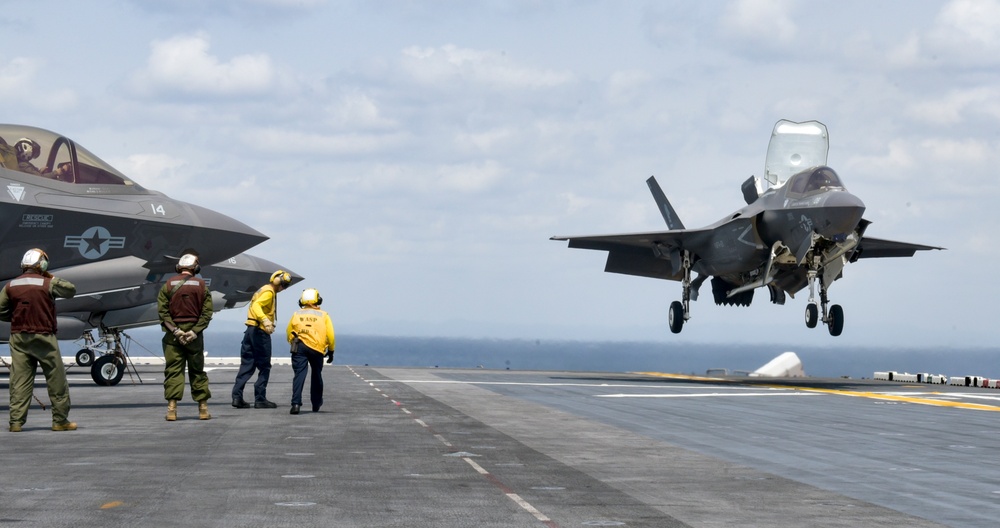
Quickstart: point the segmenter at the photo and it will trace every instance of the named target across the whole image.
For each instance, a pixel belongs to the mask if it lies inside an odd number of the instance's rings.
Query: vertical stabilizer
[[[655,179],[652,175],[646,182],[669,229],[674,230],[686,229]]]

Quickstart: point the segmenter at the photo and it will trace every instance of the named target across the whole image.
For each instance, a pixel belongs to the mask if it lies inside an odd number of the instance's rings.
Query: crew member
[[[72,298],[77,291],[74,285],[47,272],[49,261],[47,254],[42,249],[30,249],[24,255],[21,262],[22,275],[12,280],[0,290],[0,321],[11,322],[11,334],[9,343],[12,359],[9,388],[10,392],[9,427],[10,432],[20,432],[25,422],[33,392],[34,379],[37,367],[41,365],[52,407],[52,431],[72,431],[77,429],[77,424],[68,420],[68,415],[71,405],[64,364],[61,356],[57,339],[57,325],[55,303],[55,298]]]
[[[324,355],[327,363],[332,363],[335,349],[335,338],[333,325],[328,313],[319,308],[322,302],[322,298],[316,289],[311,288],[303,291],[299,301],[300,309],[293,314],[286,329],[286,337],[291,345],[292,363],[294,374],[290,414],[299,414],[302,403],[302,395],[307,369],[311,366],[310,397],[313,412],[318,412],[323,402],[323,381],[321,373]]]
[[[269,283],[261,287],[253,296],[249,304],[244,337],[241,346],[241,363],[232,392],[232,406],[238,408],[246,408],[250,406],[243,398],[244,387],[256,369],[258,374],[254,387],[254,408],[277,408],[276,404],[266,399],[266,392],[271,366],[271,335],[275,331],[276,311],[276,295],[291,283],[291,276],[287,271],[279,270],[271,275]]]
[[[198,256],[193,253],[185,253],[179,260],[175,268],[178,274],[167,281],[159,291],[157,303],[161,326],[165,332],[162,342],[165,363],[164,378],[164,396],[168,403],[166,421],[177,420],[177,401],[182,399],[184,390],[184,373],[186,365],[190,384],[192,399],[198,402],[200,420],[209,420],[211,416],[208,411],[207,402],[211,396],[207,374],[204,368],[204,345],[203,332],[209,324],[213,313],[213,303],[205,280],[196,276],[200,271]]]

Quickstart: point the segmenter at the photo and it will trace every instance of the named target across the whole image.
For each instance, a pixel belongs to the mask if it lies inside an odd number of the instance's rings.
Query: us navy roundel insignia
[[[96,259],[102,257],[111,249],[120,249],[124,247],[125,241],[125,237],[119,237],[111,236],[110,232],[105,228],[101,226],[93,226],[84,231],[82,235],[78,236],[65,236],[64,248],[77,248],[83,257],[89,259]]]

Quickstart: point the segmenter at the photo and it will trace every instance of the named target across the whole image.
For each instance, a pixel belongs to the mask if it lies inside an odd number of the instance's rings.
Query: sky
[[[71,138],[143,186],[235,217],[271,237],[249,252],[276,262],[307,278],[279,297],[279,317],[292,313],[301,288],[318,287],[339,333],[536,339],[651,340],[672,344],[729,343],[800,345],[967,348],[997,346],[995,263],[1000,150],[1000,0],[810,2],[789,0],[669,1],[165,0],[34,1],[30,8],[0,0],[0,122],[41,127]],[[680,336],[669,333],[667,307],[681,296],[680,283],[604,273],[605,252],[571,249],[549,237],[665,229],[644,180],[654,174],[688,228],[712,223],[743,206],[740,184],[751,175],[761,176],[771,129],[779,119],[822,121],[830,131],[829,163],[867,207],[868,236],[946,247],[907,259],[869,259],[848,266],[829,294],[846,311],[843,336],[804,327],[805,291],[777,307],[759,290],[751,308],[715,306],[707,287]],[[213,325],[240,327],[242,309],[218,314]]]

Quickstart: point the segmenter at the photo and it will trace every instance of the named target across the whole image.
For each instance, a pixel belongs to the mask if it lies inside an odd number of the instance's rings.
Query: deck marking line
[[[523,509],[534,516],[538,520],[554,528],[558,526],[548,517],[542,513],[512,490],[493,475],[483,468],[473,460],[467,457],[462,458],[478,473],[482,475],[499,488],[511,500]]]
[[[892,394],[834,389],[824,389],[805,387],[787,387],[797,390],[809,392],[858,397],[882,400],[896,401],[926,405],[988,411],[1000,411],[1000,406],[959,402],[957,401],[946,401],[927,398],[922,398]]]

